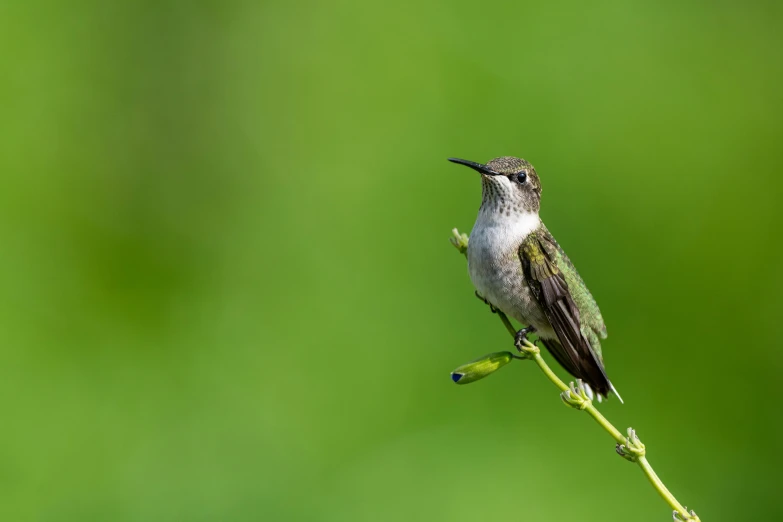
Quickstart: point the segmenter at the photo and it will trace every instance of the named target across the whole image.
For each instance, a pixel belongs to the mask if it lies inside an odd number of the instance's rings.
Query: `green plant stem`
[[[656,474],[652,467],[644,456],[637,458],[638,464],[653,486],[664,500],[676,511],[689,517],[692,518],[685,507],[681,505]]]
[[[687,520],[692,518],[688,512],[676,499],[659,478],[644,455],[635,460],[653,486],[667,503]],[[585,411],[614,438],[617,443],[623,445],[628,443],[627,438],[607,419],[597,409],[592,403],[585,407]],[[544,360],[540,353],[535,353],[532,358],[549,380],[563,392],[570,389],[554,372]],[[504,312],[496,311],[499,317],[510,334],[515,338],[517,333]]]
[[[642,449],[642,454],[629,459],[637,463],[653,486],[660,495],[679,516],[683,520],[699,522],[700,518],[692,514],[677,500],[659,478],[646,458]],[[618,445],[629,446],[630,442],[611,422],[598,411],[591,401],[587,401],[587,405],[583,409],[606,431],[611,435]],[[564,383],[552,370],[537,351],[528,357],[533,359],[541,370],[551,382],[563,392],[569,390],[569,386]],[[512,338],[516,338],[517,331],[503,312],[497,310],[496,312]],[[455,228],[454,235],[458,242],[451,241],[459,251],[467,256],[467,236],[464,236],[464,242],[460,242],[462,237]]]

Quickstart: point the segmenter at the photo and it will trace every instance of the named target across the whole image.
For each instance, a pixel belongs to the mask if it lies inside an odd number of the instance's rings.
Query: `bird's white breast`
[[[540,218],[536,213],[518,212],[510,215],[500,212],[486,212],[482,210],[479,214],[469,239],[468,250],[468,262],[470,278],[475,287],[482,296],[507,314],[521,321],[528,316],[528,310],[536,305],[531,302],[532,296],[525,281],[518,249],[523,240],[540,226]]]

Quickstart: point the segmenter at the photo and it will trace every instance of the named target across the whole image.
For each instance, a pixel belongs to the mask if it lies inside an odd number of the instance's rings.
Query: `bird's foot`
[[[493,314],[498,312],[499,310],[486,299],[482,296],[476,290],[475,294],[477,298],[489,306],[490,310]]]
[[[536,331],[535,327],[531,325],[521,329],[516,333],[514,343],[518,350],[525,342],[528,342],[527,335]]]
[[[536,345],[531,343],[527,338],[527,334],[537,331],[533,326],[529,326],[521,329],[516,333],[514,344],[518,351],[525,356],[531,358],[540,353],[540,349]]]

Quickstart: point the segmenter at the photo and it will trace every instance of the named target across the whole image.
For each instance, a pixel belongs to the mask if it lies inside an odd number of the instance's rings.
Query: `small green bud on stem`
[[[581,410],[586,409],[592,402],[586,390],[582,381],[578,379],[576,387],[572,381],[570,384],[569,388],[561,393],[561,398],[566,405]]]
[[[496,352],[484,356],[468,363],[462,365],[457,368],[451,373],[451,377],[454,382],[458,384],[467,384],[476,381],[485,377],[496,371],[510,362],[515,358],[511,352]]]
[[[467,250],[469,239],[467,234],[462,233],[461,235],[455,227],[452,231],[452,236],[450,239],[450,241],[460,253],[465,254]]]
[[[645,445],[641,442],[636,433],[632,428],[628,428],[628,436],[626,439],[626,444],[616,444],[616,452],[625,459],[635,463],[640,457],[644,457],[646,453]]]

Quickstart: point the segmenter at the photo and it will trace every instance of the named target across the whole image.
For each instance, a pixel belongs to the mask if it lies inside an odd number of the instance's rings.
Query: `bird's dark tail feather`
[[[599,402],[602,397],[608,397],[611,392],[617,396],[622,404],[622,399],[609,380],[605,372],[603,365],[599,359],[594,355],[590,360],[579,360],[579,366],[575,365],[567,355],[563,347],[557,340],[549,339],[540,339],[543,344],[561,366],[572,375],[581,380],[586,384],[599,396]]]

